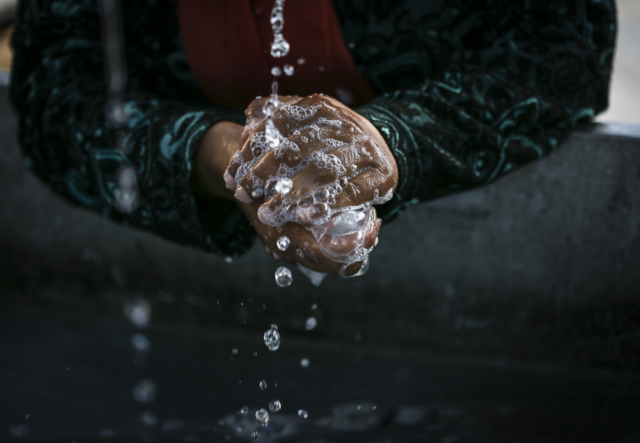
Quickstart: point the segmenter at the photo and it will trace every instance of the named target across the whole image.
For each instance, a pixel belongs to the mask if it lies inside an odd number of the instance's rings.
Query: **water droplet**
[[[225,262],[227,263],[231,263],[233,262],[233,258],[230,256],[226,256],[225,258]]]
[[[30,414],[28,413],[26,414],[25,415],[25,419],[29,419],[30,418]]]
[[[321,65],[322,66],[318,66],[320,67],[318,68],[320,72],[323,72],[325,69],[325,67]]]
[[[358,333],[356,333],[354,338],[356,342],[357,341],[361,341],[362,339],[362,334]]]
[[[309,367],[310,363],[309,359],[305,358],[303,358],[300,363],[303,368],[305,368]]]
[[[276,77],[280,76],[282,73],[282,71],[280,67],[274,66],[271,70],[271,74]],[[285,65],[285,69],[286,71],[286,67]]]
[[[280,401],[276,399],[274,400],[272,400],[269,404],[269,410],[274,413],[280,411],[282,406]]]
[[[232,354],[238,354],[238,350],[237,348],[233,348],[232,350]]]
[[[353,42],[349,42],[347,46],[348,46],[349,49],[352,49],[356,47],[356,44]]]
[[[264,192],[262,188],[257,188],[253,190],[251,195],[255,198],[259,198],[263,196],[264,194]]]
[[[117,188],[114,194],[116,198],[116,206],[119,211],[125,213],[132,213],[137,207],[139,203],[139,195],[137,181],[137,173],[131,166],[124,166],[117,173]]]
[[[346,88],[340,87],[336,89],[336,98],[341,102],[347,106],[352,106],[355,101],[355,97],[352,91],[348,88]]]
[[[149,325],[151,316],[151,306],[146,300],[139,298],[125,302],[124,307],[124,314],[127,319],[136,326],[143,329]]]
[[[244,407],[240,408],[239,413],[243,415],[244,415],[248,414],[249,408],[246,406],[242,406]]]
[[[275,279],[278,286],[283,287],[287,287],[291,285],[292,281],[292,276],[291,271],[287,268],[282,266],[277,269],[275,275]]]
[[[284,68],[284,72],[287,76],[291,76],[293,75],[295,70],[293,66],[291,65],[285,65]]]
[[[280,178],[275,186],[275,190],[279,193],[283,195],[286,195],[291,191],[293,183],[291,179],[289,178]]]
[[[308,415],[307,411],[301,409],[299,410],[298,411],[298,415],[299,417],[304,419],[308,418]]]
[[[132,347],[137,351],[144,352],[148,351],[150,347],[150,342],[148,338],[144,335],[142,334],[135,334],[132,336],[131,343]]]
[[[288,248],[290,244],[290,241],[288,237],[286,236],[281,236],[277,241],[277,245],[278,249],[282,251],[286,251]]]
[[[272,325],[270,329],[264,333],[264,341],[266,345],[270,351],[275,351],[279,348],[281,339],[276,325]]]
[[[311,305],[311,309],[314,310],[316,310],[318,306],[318,305],[314,303],[314,304]]]
[[[157,387],[156,383],[152,380],[148,379],[142,379],[133,389],[133,397],[138,401],[142,403],[150,403],[154,401],[156,397],[156,391]]]
[[[290,47],[289,43],[285,40],[281,33],[274,36],[274,41],[271,45],[271,50],[270,52],[272,57],[276,58],[280,58],[285,56],[289,53]]]
[[[151,412],[147,411],[141,413],[140,417],[140,421],[142,425],[146,427],[150,427],[155,426],[157,422],[157,418],[156,415]]]
[[[257,411],[256,412],[255,416],[257,421],[261,423],[265,427],[269,421],[270,417],[269,413],[266,409],[262,408]]]
[[[266,390],[267,386],[267,384],[265,380],[264,379],[260,381],[259,386],[261,390]]]
[[[259,436],[258,432],[253,432],[251,435],[251,437],[253,441],[257,441],[259,440]]]
[[[305,323],[305,329],[307,330],[311,330],[315,328],[317,324],[317,321],[315,317],[312,316],[308,318]]]

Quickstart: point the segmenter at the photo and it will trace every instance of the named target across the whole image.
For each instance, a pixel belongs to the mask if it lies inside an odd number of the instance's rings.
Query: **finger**
[[[255,130],[266,118],[264,110],[270,97],[265,97],[263,98],[259,98],[251,102],[245,112],[246,118],[245,126],[241,135],[241,139],[244,144]],[[302,97],[298,96],[278,96],[278,101],[280,105],[286,105],[293,104],[299,101]],[[274,107],[273,112],[277,111]]]
[[[337,196],[335,206],[337,208],[345,208],[351,206],[358,206],[368,202],[375,204],[380,204],[390,197],[393,187],[393,178],[390,176],[381,172],[378,168],[374,167],[361,170],[347,179],[343,179],[341,184],[342,190]]]

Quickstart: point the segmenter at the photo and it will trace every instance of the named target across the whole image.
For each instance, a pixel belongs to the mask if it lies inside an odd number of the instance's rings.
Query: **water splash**
[[[256,412],[255,416],[256,420],[264,426],[265,426],[269,423],[270,417],[269,413],[266,409],[262,408],[257,411]]]

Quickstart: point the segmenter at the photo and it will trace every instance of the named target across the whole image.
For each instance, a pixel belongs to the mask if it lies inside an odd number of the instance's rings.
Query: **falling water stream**
[[[282,196],[283,205],[268,224],[280,226],[287,222],[298,222],[295,217],[295,210],[307,211],[313,225],[310,230],[318,241],[326,235],[337,237],[357,233],[353,250],[341,256],[321,248],[329,258],[343,264],[342,270],[352,263],[365,261],[359,274],[365,273],[368,263],[368,255],[371,250],[364,247],[364,237],[372,224],[370,203],[333,212],[329,207],[348,182],[347,177],[318,190],[299,205],[289,197],[293,186],[292,175],[314,161],[327,167],[344,168],[336,157],[322,152],[336,146],[336,140],[327,139],[323,150],[302,161],[298,168],[285,168],[265,184],[253,176],[254,187],[251,193],[252,197],[270,199],[276,192]],[[114,193],[117,209],[124,213],[131,213],[136,209],[139,199],[137,173],[127,158],[128,150],[121,135],[127,124],[126,96],[127,70],[124,49],[120,0],[100,0],[107,99],[104,111],[107,124],[113,128],[116,135],[116,149],[125,160],[116,172],[116,189]],[[264,133],[252,138],[253,161],[238,167],[236,183],[250,173],[255,161],[267,152],[273,150],[297,149],[280,132],[274,122],[276,111],[299,120],[312,117],[316,110],[283,104],[278,97],[278,76],[292,76],[296,69],[288,64],[281,67],[275,66],[270,70],[274,78],[270,97],[265,102],[263,109],[266,120]],[[275,0],[270,17],[273,35],[270,53],[276,59],[286,56],[291,48],[283,35],[285,0]],[[144,299],[134,299],[124,304],[124,315],[138,330],[148,327],[151,317],[151,305]],[[132,394],[135,400],[145,405],[151,404],[156,398],[157,384],[149,378],[142,378],[133,386]],[[131,337],[134,363],[140,367],[145,367],[151,341],[139,331]],[[269,426],[271,415],[280,412],[283,406],[279,399],[272,399],[267,406],[256,410],[254,419],[263,427]],[[271,325],[262,338],[270,351],[277,351],[282,343],[277,325]],[[292,284],[291,270],[282,265],[276,270],[275,279],[278,286],[286,287]],[[144,410],[139,417],[143,426],[150,427],[156,424],[157,418],[150,410]],[[300,270],[318,286],[324,275],[299,266]],[[279,251],[286,251],[292,242],[285,234],[276,240]],[[305,321],[305,330],[313,330],[318,323],[313,315]],[[262,431],[251,428],[251,440],[258,441]],[[250,415],[249,407],[243,405],[237,414],[245,417]],[[306,410],[299,409],[296,417],[306,419],[310,416]],[[269,388],[266,380],[260,380],[259,387],[263,392]],[[309,359],[302,357],[300,364],[302,368],[310,367]],[[318,126],[313,126],[319,140],[322,140]],[[352,129],[354,139],[364,137]],[[332,223],[331,229],[324,226],[330,219]],[[336,125],[331,121],[318,121],[325,124]],[[298,64],[303,65],[306,61],[299,57]]]

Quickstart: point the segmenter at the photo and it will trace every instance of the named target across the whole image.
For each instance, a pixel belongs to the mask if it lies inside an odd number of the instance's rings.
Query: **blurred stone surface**
[[[489,186],[411,208],[381,230],[380,244],[371,255],[371,269],[364,277],[352,279],[330,277],[317,289],[295,268],[293,286],[284,289],[276,286],[272,277],[278,265],[258,243],[248,255],[227,265],[224,259],[162,240],[152,234],[117,225],[62,200],[23,166],[15,138],[15,119],[8,106],[6,89],[0,89],[0,302],[2,309],[44,309],[68,314],[122,316],[122,301],[133,296],[145,296],[154,306],[154,322],[194,327],[263,332],[273,322],[286,334],[324,342],[359,342],[367,346],[448,358],[481,359],[502,362],[533,362],[575,367],[593,367],[625,370],[640,367],[640,135],[638,128],[596,126],[575,132],[556,153],[513,173]],[[312,314],[319,320],[315,330],[304,332],[304,322]]]

